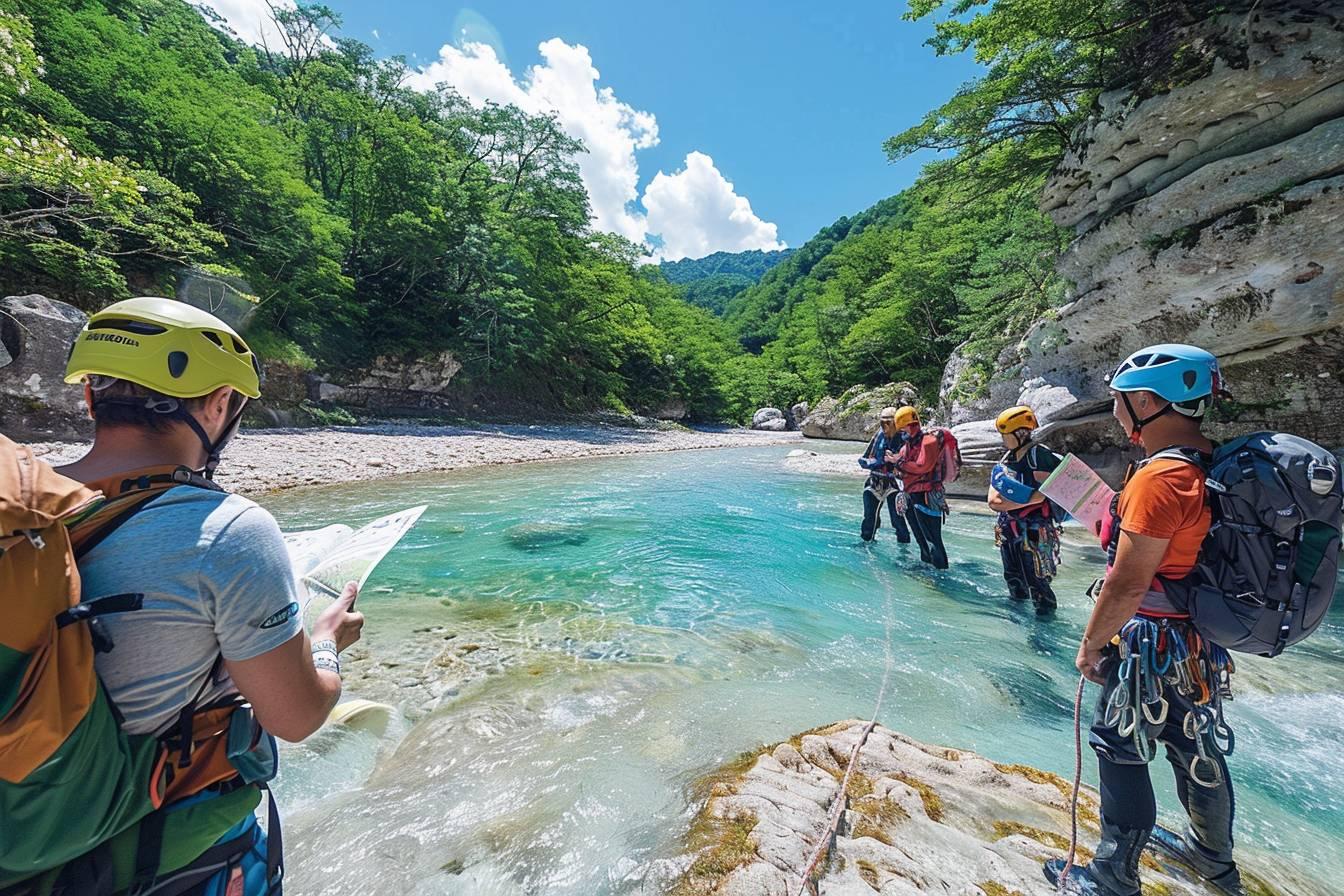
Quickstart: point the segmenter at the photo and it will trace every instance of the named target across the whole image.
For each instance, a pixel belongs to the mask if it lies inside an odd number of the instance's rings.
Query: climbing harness
[[[1035,577],[1048,582],[1056,576],[1061,557],[1060,526],[1047,512],[1019,515],[1010,512],[1000,513],[995,529],[995,545],[1000,548],[1005,544],[1019,544],[1023,553],[1030,561]]]
[[[1163,692],[1169,686],[1195,704],[1181,721],[1184,735],[1195,743],[1197,753],[1188,770],[1198,784],[1211,788],[1222,785],[1222,775],[1215,757],[1230,755],[1235,747],[1235,737],[1223,714],[1223,699],[1231,697],[1230,676],[1235,667],[1226,649],[1203,638],[1189,621],[1137,617],[1127,623],[1120,631],[1118,683],[1107,701],[1103,717],[1105,724],[1115,729],[1120,736],[1132,738],[1136,754],[1146,762],[1156,756],[1156,743],[1148,734],[1149,728],[1165,725],[1171,708]]]
[[[832,801],[826,824],[807,863],[804,867],[794,896],[804,896],[808,891],[812,876],[823,854],[836,835],[840,817],[846,805],[846,793],[859,755],[880,714],[894,666],[894,653],[892,647],[892,631],[894,612],[892,584],[884,569],[869,554],[869,562],[883,586],[885,595],[884,608],[884,672],[875,707],[870,720],[865,725],[851,752],[837,792]]]

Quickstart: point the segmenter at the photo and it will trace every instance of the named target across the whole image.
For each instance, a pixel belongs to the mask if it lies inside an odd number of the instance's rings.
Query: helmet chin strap
[[[214,473],[220,462],[220,455],[238,431],[246,402],[241,405],[217,439],[211,440],[201,423],[176,399],[165,399],[161,400],[124,397],[107,397],[97,401],[94,407],[111,404],[148,409],[166,418],[181,421],[195,434],[206,454],[206,461],[203,467],[196,472],[208,479],[213,479]]]
[[[1145,418],[1140,417],[1130,401],[1129,392],[1119,392],[1125,407],[1133,423],[1130,434],[1131,444],[1138,445],[1140,441],[1142,428],[1170,411],[1173,406],[1169,401],[1162,408]]]
[[[244,402],[217,439],[212,441],[199,421],[184,408],[180,407],[171,416],[184,421],[199,439],[207,456],[206,464],[199,472],[207,479],[212,479],[220,461],[222,452],[238,432],[243,412]]]

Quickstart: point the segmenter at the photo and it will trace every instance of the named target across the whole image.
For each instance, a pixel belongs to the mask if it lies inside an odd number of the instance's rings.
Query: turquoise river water
[[[1090,602],[1083,591],[1100,569],[1100,552],[1075,539],[1065,548],[1058,617],[1043,620],[1005,600],[989,516],[955,511],[946,526],[952,570],[934,573],[884,527],[872,546],[859,541],[860,481],[789,473],[783,446],[512,466],[286,493],[263,500],[287,530],[366,520],[416,503],[430,505],[423,519],[375,573],[362,597],[368,658],[350,678],[349,691],[397,702],[401,712],[384,735],[327,729],[306,745],[286,748],[277,791],[285,813],[291,894],[621,894],[661,892],[694,809],[695,778],[743,752],[834,720],[871,716],[883,670],[888,593],[895,668],[881,723],[919,739],[1072,775],[1072,660]],[[1324,881],[1344,877],[1344,609],[1337,604],[1321,633],[1276,661],[1242,661],[1229,717],[1239,736],[1231,764],[1238,791],[1238,848],[1280,852],[1315,866]],[[1164,809],[1176,807],[1162,760],[1152,766]],[[822,445],[819,450],[855,453],[855,446]]]

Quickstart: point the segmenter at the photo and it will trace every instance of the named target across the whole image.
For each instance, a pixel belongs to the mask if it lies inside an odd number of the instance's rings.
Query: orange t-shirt
[[[1170,544],[1158,569],[1159,576],[1175,579],[1185,576],[1195,566],[1200,549],[1211,524],[1211,514],[1205,498],[1205,472],[1198,467],[1185,461],[1163,458],[1149,463],[1139,469],[1121,491],[1118,508],[1121,529],[1130,533],[1169,540]]]

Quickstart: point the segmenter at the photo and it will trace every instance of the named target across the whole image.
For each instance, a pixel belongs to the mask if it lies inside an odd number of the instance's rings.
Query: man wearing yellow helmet
[[[312,639],[303,630],[296,585],[284,542],[274,517],[251,501],[225,492],[210,480],[225,445],[236,432],[247,400],[260,395],[260,367],[245,341],[224,322],[190,305],[164,298],[138,298],[116,303],[92,315],[72,346],[65,381],[82,382],[96,434],[89,453],[60,472],[102,491],[109,501],[130,508],[94,537],[79,563],[84,603],[109,595],[142,594],[135,611],[101,616],[113,648],[96,656],[96,668],[129,733],[192,740],[193,721],[210,708],[247,704],[262,729],[287,740],[300,741],[317,730],[341,694],[338,653],[359,638],[363,619],[352,607],[357,591],[353,582],[313,626]],[[266,858],[265,837],[258,831],[245,855],[261,862],[240,860],[239,871],[225,872],[230,892],[251,893],[279,872]],[[199,773],[195,760],[179,782]],[[238,825],[257,827],[251,811]],[[232,829],[233,842],[245,839],[246,830]],[[215,756],[197,742],[196,753]],[[237,778],[226,762],[221,774]],[[256,744],[274,743],[258,734]]]
[[[1062,461],[1052,450],[1032,440],[1039,423],[1033,410],[1024,404],[1004,410],[995,421],[1007,452],[993,470],[987,498],[989,507],[998,513],[995,534],[1011,599],[1018,601],[1032,600],[1038,613],[1047,614],[1056,610],[1057,600],[1050,584],[1055,574],[1059,557],[1059,529],[1050,502],[1036,489]]]

